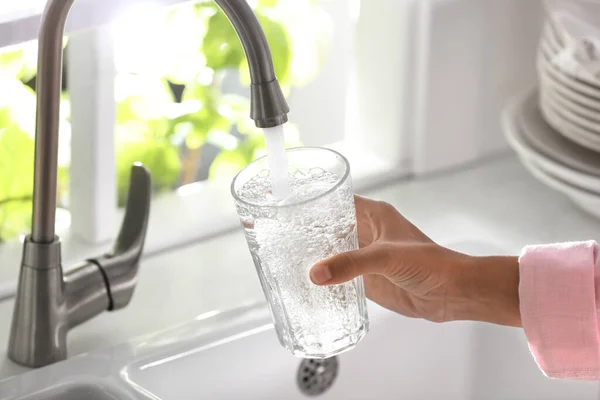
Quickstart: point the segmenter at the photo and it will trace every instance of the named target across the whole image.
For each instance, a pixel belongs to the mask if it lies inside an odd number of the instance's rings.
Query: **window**
[[[155,1],[154,5],[118,0],[114,11],[96,10],[90,1],[73,12],[67,25],[70,36],[65,49],[64,97],[61,112],[59,231],[64,244],[65,265],[107,247],[117,233],[120,211],[126,196],[129,166],[135,161],[142,161],[152,172],[155,191],[146,247],[147,255],[233,229],[238,224],[228,187],[233,173],[264,152],[262,137],[248,117],[247,71],[241,47],[229,23],[211,0],[165,8]],[[408,40],[402,36],[409,27],[380,26],[377,9],[357,0],[250,0],[264,27],[272,49],[278,76],[282,82],[292,109],[286,135],[288,144],[323,145],[338,147],[351,160],[355,185],[360,188],[407,173],[403,149],[405,137],[397,107],[405,90],[404,74],[394,72],[404,67]],[[18,44],[35,36],[34,26],[42,8],[36,3],[31,8],[4,13],[0,10],[0,39],[0,64],[0,73],[14,88],[14,94],[0,93],[0,151],[11,155],[0,162],[0,252],[0,283],[16,278],[21,250],[16,237],[29,231],[33,162],[35,42]],[[393,2],[392,9],[408,21],[411,7]],[[384,64],[376,59],[380,51],[390,52]],[[390,43],[400,48],[399,54],[390,50]],[[12,169],[17,159],[24,167]],[[20,122],[14,128],[9,121],[16,119]],[[392,35],[382,42],[380,35]],[[385,107],[375,106],[380,99]]]

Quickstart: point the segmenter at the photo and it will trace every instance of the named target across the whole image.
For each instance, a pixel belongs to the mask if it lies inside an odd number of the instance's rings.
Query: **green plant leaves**
[[[15,77],[4,74],[0,71],[0,123],[0,241],[6,240],[27,229],[31,220],[31,198],[33,190],[34,150],[34,144],[33,135],[35,119],[35,97],[31,89],[25,86]]]
[[[118,200],[120,207],[125,204],[128,191],[130,170],[132,163],[141,162],[148,168],[152,175],[154,192],[160,192],[170,189],[176,183],[181,167],[177,148],[169,139],[173,132],[173,125],[169,119],[169,113],[176,106],[170,87],[166,81],[142,74],[118,74],[116,81],[117,119],[116,137],[117,149],[117,181]]]
[[[258,3],[258,7],[275,7],[279,2],[279,0],[259,0]]]
[[[258,19],[264,31],[271,50],[276,77],[284,88],[284,92],[289,83],[293,53],[292,44],[284,22],[279,18],[277,14],[268,10],[257,8],[255,10]],[[241,82],[246,85],[250,85],[250,79],[249,66],[244,56],[239,67]]]
[[[24,61],[23,59],[22,50],[18,50],[16,51],[12,51],[0,54],[0,68],[2,68],[3,72],[13,76],[17,76],[23,68]]]
[[[117,110],[116,144],[119,205],[124,205],[127,195],[131,163],[140,161],[152,172],[154,192],[168,191],[177,185],[182,175],[182,158],[208,142],[223,149],[210,166],[210,179],[228,179],[255,158],[265,154],[264,137],[249,118],[249,101],[247,97],[222,93],[219,79],[225,70],[238,71],[242,83],[249,84],[249,73],[244,51],[233,27],[225,15],[212,0],[202,0],[194,4],[181,5],[166,12],[151,12],[132,30],[126,20],[121,30],[116,28],[116,56],[118,75],[115,83]],[[33,90],[23,84],[34,78],[37,58],[37,42],[23,44],[19,49],[0,52],[0,190],[0,242],[27,230],[31,220],[31,201],[34,163],[35,97]],[[315,76],[323,62],[330,35],[330,24],[322,10],[315,6],[316,0],[297,0],[286,2],[275,0],[256,0],[254,9],[263,28],[271,49],[276,74],[286,94],[292,86],[304,85]],[[64,198],[69,182],[69,120],[68,101],[65,96],[61,109],[61,164],[59,168],[59,197]],[[286,146],[295,146],[300,143],[297,131],[289,122],[286,126]],[[176,102],[172,84],[185,86],[180,103]]]
[[[32,200],[16,199],[13,201],[3,201],[0,205],[0,243],[16,237],[20,234],[27,231],[31,227]]]
[[[248,164],[247,158],[240,152],[236,150],[231,150],[229,151],[223,151],[219,153],[211,165],[209,172],[209,179],[215,180],[224,179],[229,179],[240,171],[245,166]]]
[[[17,124],[23,130],[29,133],[33,136],[35,125],[36,98],[33,90],[26,86],[15,77],[4,74],[0,71],[0,109],[4,109],[3,113],[10,117],[10,124]],[[0,128],[8,126],[9,122],[0,120]]]
[[[276,75],[281,84],[287,84],[289,77],[292,58],[292,44],[283,21],[277,17],[275,13],[270,13],[257,11],[257,15],[263,29],[271,50]]]
[[[17,78],[23,82],[27,82],[35,76],[37,59],[37,42],[28,42],[21,46],[19,49],[7,51],[0,53],[0,71],[5,74]]]
[[[30,135],[19,128],[15,123],[9,126],[0,130],[0,169],[3,173],[0,176],[0,189],[3,194],[2,198],[6,199],[18,197],[28,196],[32,193],[32,188],[34,164],[34,142]]]
[[[249,68],[242,45],[233,27],[223,12],[219,9],[208,21],[208,28],[201,47],[206,57],[207,66],[215,70],[231,68],[238,68],[240,72],[240,79],[246,85],[250,83]],[[276,0],[263,0],[255,10],[258,19],[264,31],[271,50],[276,76],[284,86],[288,81],[291,69],[292,57],[292,45],[284,23],[275,13],[269,10],[279,2]]]
[[[244,51],[237,35],[233,27],[223,12],[219,9],[213,16],[208,19],[207,30],[203,40],[201,49],[206,57],[207,66],[214,70],[218,70],[228,68],[238,68],[245,57]]]
[[[117,105],[117,123],[123,123],[129,121],[153,121],[166,120],[168,113],[174,101],[170,88],[167,82],[147,75],[137,74],[118,74],[115,81],[115,94]]]
[[[0,133],[0,180],[0,242],[26,230],[31,221],[31,198],[33,190],[34,150],[34,142],[31,136],[19,128],[17,124],[11,121],[7,121],[6,113],[2,113],[5,117],[1,120]]]
[[[190,149],[196,149],[202,146],[205,142],[209,134],[214,131],[230,132],[232,123],[229,118],[221,113],[221,101],[220,94],[214,87],[210,86],[204,85],[196,81],[186,87],[182,97],[182,104],[190,104],[190,113],[182,116],[177,119],[179,123],[184,122],[190,123],[193,128],[189,133],[185,139],[186,146]],[[195,102],[196,107],[192,107]]]

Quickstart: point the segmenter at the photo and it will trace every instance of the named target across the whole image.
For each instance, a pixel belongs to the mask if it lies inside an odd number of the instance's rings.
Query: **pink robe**
[[[553,378],[570,379],[600,380],[600,348],[598,314],[600,295],[600,265],[597,261],[598,253],[598,244],[592,240],[588,242],[570,243],[525,247],[519,260],[520,268],[520,305],[522,322],[531,352],[539,366],[546,375]]]

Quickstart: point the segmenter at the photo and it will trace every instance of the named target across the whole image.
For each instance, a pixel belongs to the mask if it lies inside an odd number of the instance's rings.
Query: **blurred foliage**
[[[0,55],[0,117],[0,242],[15,237],[19,234],[27,231],[31,223],[34,165],[34,140],[36,105],[36,95],[29,85],[36,75],[37,43],[29,42],[16,49],[5,50]],[[64,96],[61,111],[61,150],[59,155],[58,192],[59,199],[64,199],[68,183],[69,150],[63,145],[70,140],[70,129],[68,99]]]
[[[225,15],[212,0],[203,0],[195,4],[184,4],[166,12],[152,8],[137,10],[135,18],[124,18],[113,25],[117,74],[115,88],[117,109],[116,143],[119,205],[123,205],[126,199],[130,167],[133,162],[141,162],[152,172],[154,193],[167,191],[195,180],[201,159],[201,149],[208,144],[220,150],[209,169],[209,179],[229,179],[245,165],[265,153],[264,141],[260,131],[249,118],[249,101],[244,87],[249,84],[248,67],[240,41]],[[0,242],[27,231],[31,220],[35,118],[35,94],[31,88],[36,74],[37,43],[32,43],[0,52],[0,195]],[[295,86],[306,85],[318,72],[331,36],[329,19],[315,0],[255,0],[250,1],[263,28],[271,48],[277,76],[286,94]],[[64,93],[61,111],[61,133],[59,149],[59,204],[66,205],[69,184],[70,142],[70,121],[68,97]],[[286,140],[289,146],[300,145],[299,135],[293,124],[287,123]]]
[[[0,112],[0,122],[1,126],[0,133],[0,181],[0,229],[3,237],[10,237],[21,233],[23,228],[27,227],[30,221],[33,169],[34,142],[32,137],[20,127],[18,123],[10,118],[7,112],[7,108],[2,108]]]
[[[0,240],[16,236],[27,228],[31,221],[32,189],[34,162],[34,145],[33,132],[35,117],[35,95],[32,89],[24,85],[20,79],[31,79],[30,70],[24,59],[24,49],[0,55],[0,62],[3,67],[0,71],[0,124]]]

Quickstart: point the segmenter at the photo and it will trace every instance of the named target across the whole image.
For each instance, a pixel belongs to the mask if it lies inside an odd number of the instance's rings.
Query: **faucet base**
[[[19,364],[29,367],[40,367],[66,358],[66,321],[63,317],[65,308],[64,289],[60,264],[60,242],[58,238],[52,243],[37,244],[33,242],[29,236],[25,242],[11,329],[8,351],[9,358]]]
[[[76,266],[64,275],[61,264],[60,241],[57,237],[54,242],[46,244],[34,243],[29,236],[25,242],[8,348],[8,358],[21,365],[33,368],[45,366],[66,359],[67,355],[66,337],[69,329],[109,308],[110,300],[104,274],[99,266],[92,262],[84,262]]]

